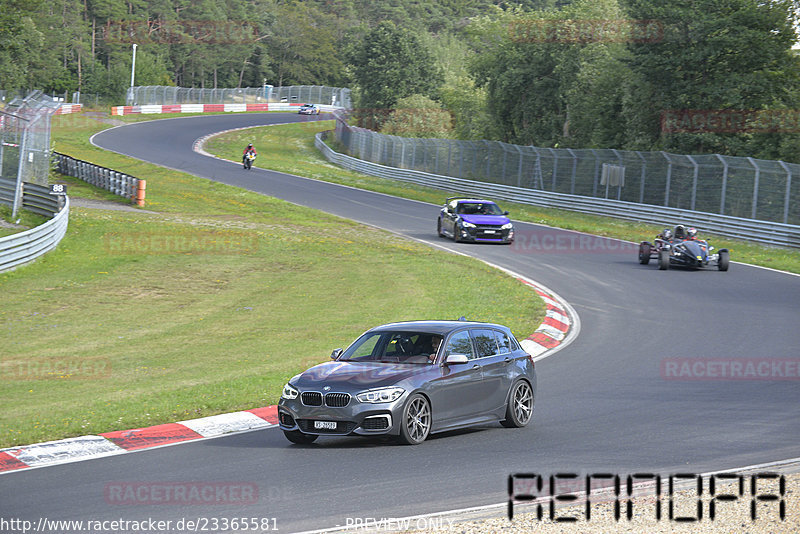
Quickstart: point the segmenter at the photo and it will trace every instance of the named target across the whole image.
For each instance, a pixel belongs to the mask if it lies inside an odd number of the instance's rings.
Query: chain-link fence
[[[382,165],[538,190],[612,199],[791,224],[800,224],[800,165],[777,161],[718,155],[679,155],[662,152],[627,151],[610,149],[560,149],[513,145],[495,141],[464,141],[441,139],[406,138],[382,134],[348,125],[346,113],[338,113],[336,127],[336,138],[352,156]]]
[[[271,102],[307,103],[336,106],[348,109],[352,107],[350,89],[324,86],[314,86],[303,85],[297,86],[275,87],[271,89]]]
[[[187,88],[163,86],[140,86],[128,88],[126,105],[214,104],[227,104],[236,103],[245,104],[276,102],[327,104],[350,108],[350,90],[345,88],[338,88],[322,86],[299,86],[273,87],[268,85],[263,87],[251,88],[219,89]]]
[[[20,207],[23,182],[43,185],[47,185],[50,168],[50,118],[60,106],[60,102],[54,102],[51,97],[44,95],[39,91],[34,91],[24,98],[16,98],[10,101],[0,113],[0,178],[15,180],[16,185],[13,206],[14,216]]]

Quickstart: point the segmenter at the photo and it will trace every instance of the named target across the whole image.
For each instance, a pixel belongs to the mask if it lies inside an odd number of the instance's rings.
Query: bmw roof
[[[498,324],[474,321],[450,320],[421,320],[419,321],[409,321],[386,324],[372,328],[368,331],[406,331],[411,330],[434,333],[444,334],[462,327],[475,327],[480,326],[487,327],[508,328]]]

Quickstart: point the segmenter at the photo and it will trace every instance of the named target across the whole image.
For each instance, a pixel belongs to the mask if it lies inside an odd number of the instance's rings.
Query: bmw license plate
[[[494,234],[495,232],[495,230],[485,230],[484,233],[487,234]]]
[[[314,421],[314,428],[319,429],[336,430],[337,423],[333,421]]]

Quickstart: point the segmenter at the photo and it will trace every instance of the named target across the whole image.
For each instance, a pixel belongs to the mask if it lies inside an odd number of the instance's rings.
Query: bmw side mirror
[[[509,214],[509,211],[505,211],[502,213],[506,216],[510,215]]]
[[[342,354],[343,350],[342,348],[338,348],[333,350],[330,356],[332,360],[337,360],[341,354]]]
[[[447,356],[445,363],[449,365],[456,364],[463,364],[468,363],[469,360],[467,356],[463,354],[451,354]]]

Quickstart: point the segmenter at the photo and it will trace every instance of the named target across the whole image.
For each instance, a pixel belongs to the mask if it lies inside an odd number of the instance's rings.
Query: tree
[[[293,2],[289,4],[277,6],[275,19],[270,28],[270,34],[266,40],[272,68],[275,77],[272,81],[274,85],[338,85],[344,82],[344,65],[338,54],[334,30],[334,21],[332,16],[311,5],[305,3]]]
[[[368,110],[372,120],[376,120],[378,128],[399,99],[415,94],[433,96],[442,82],[442,73],[436,66],[430,53],[422,46],[414,33],[397,27],[392,22],[382,22],[367,34],[361,42],[352,49],[349,58],[356,86],[357,106],[364,110]]]
[[[33,80],[29,74],[31,66],[37,59],[42,49],[44,42],[43,34],[36,28],[35,20],[37,11],[42,5],[42,0],[5,0],[0,11],[0,81],[2,81],[2,89],[10,90],[33,87]]]
[[[505,141],[540,146],[584,146],[618,140],[623,127],[618,116],[622,96],[620,80],[625,79],[623,63],[619,60],[624,50],[614,35],[603,35],[601,21],[624,19],[616,0],[587,1],[579,0],[558,11],[550,10],[531,12],[516,10],[503,11],[479,21],[474,32],[482,50],[472,61],[471,71],[479,86],[487,89],[489,110]]]
[[[394,110],[390,114],[388,119],[383,125],[381,133],[406,137],[429,138],[447,138],[452,136],[453,127],[451,114],[442,108],[440,104],[422,95],[412,95],[405,98],[399,99]]]
[[[798,60],[790,48],[796,40],[792,2],[788,0],[761,1],[757,0],[698,0],[690,2],[678,2],[663,0],[624,0],[630,17],[660,20],[665,28],[663,40],[653,43],[630,44],[630,67],[641,84],[640,89],[646,98],[630,98],[628,111],[631,115],[641,117],[632,133],[638,138],[636,144],[684,153],[717,152],[752,156],[761,153],[780,153],[773,150],[783,143],[777,134],[772,134],[772,140],[746,133],[670,133],[661,131],[660,115],[662,111],[687,109],[708,110],[798,109]]]

